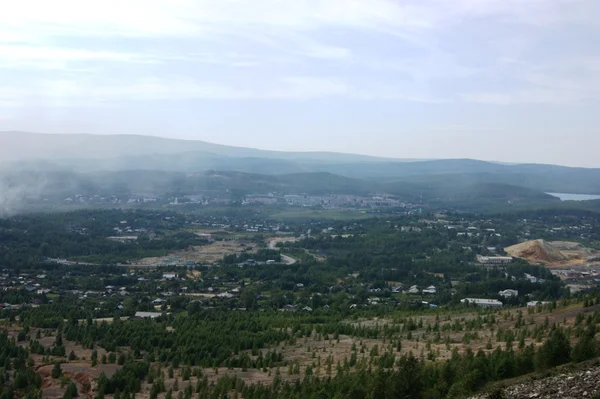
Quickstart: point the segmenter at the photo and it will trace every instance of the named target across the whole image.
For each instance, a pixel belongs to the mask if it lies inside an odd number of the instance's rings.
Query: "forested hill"
[[[447,182],[466,184],[497,183],[512,186],[521,186],[544,192],[558,192],[591,194],[600,193],[600,169],[581,168],[536,164],[506,164],[468,159],[424,160],[391,159],[362,155],[325,152],[294,152],[270,151],[221,145],[192,140],[177,140],[154,137],[130,135],[50,135],[19,132],[0,132],[0,157],[2,164],[0,170],[76,171],[90,173],[139,170],[187,173],[200,173],[212,170],[222,170],[269,175],[312,173],[328,173],[347,177],[392,182],[437,184]]]
[[[280,175],[253,174],[231,171],[214,171],[191,173],[135,170],[131,171],[83,173],[51,171],[45,172],[20,171],[3,174],[0,181],[4,202],[18,202],[25,198],[47,198],[51,201],[61,201],[65,198],[76,195],[91,196],[116,196],[126,198],[131,195],[149,195],[159,197],[182,196],[208,192],[239,197],[251,194],[262,194],[273,193],[278,195],[295,194],[317,195],[342,194],[365,196],[384,193],[395,196],[401,201],[470,210],[514,206],[520,204],[559,204],[558,199],[537,190],[522,186],[493,183],[475,182],[451,176],[439,181],[418,181],[413,179],[384,181],[345,177],[329,173],[303,173]]]

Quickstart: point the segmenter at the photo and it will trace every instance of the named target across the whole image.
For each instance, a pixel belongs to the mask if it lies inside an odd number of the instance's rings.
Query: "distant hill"
[[[100,174],[104,172],[151,171],[196,174],[214,170],[276,176],[283,175],[323,173],[354,179],[367,180],[384,188],[390,187],[396,192],[401,185],[405,193],[412,190],[417,196],[435,196],[441,188],[447,194],[465,187],[480,187],[479,196],[485,196],[492,192],[509,202],[515,187],[524,188],[518,195],[536,196],[543,192],[555,192],[589,194],[600,194],[600,169],[576,168],[551,165],[525,164],[505,164],[468,159],[426,160],[422,161],[379,158],[370,156],[324,152],[280,152],[227,146],[192,140],[177,140],[146,136],[126,135],[89,135],[83,134],[53,135],[18,132],[0,132],[0,170],[40,171],[61,173],[70,172]],[[499,187],[512,187],[508,193]]]
[[[400,181],[389,182],[347,177],[324,172],[313,172],[278,175],[255,174],[233,171],[213,171],[190,173],[139,170],[123,171],[105,171],[81,173],[70,171],[35,171],[21,170],[0,174],[0,207],[6,209],[15,207],[14,203],[23,203],[23,199],[41,197],[60,202],[66,198],[76,195],[91,196],[95,195],[128,197],[132,195],[171,196],[182,196],[203,193],[214,193],[218,196],[234,194],[239,197],[248,194],[259,194],[274,193],[279,195],[294,194],[320,195],[331,194],[345,194],[365,196],[381,193],[387,193],[395,196],[402,201],[412,203],[422,203],[430,206],[469,211],[483,211],[507,209],[511,207],[561,203],[557,198],[532,189],[516,186],[486,183],[470,183],[457,181],[434,185]]]
[[[103,135],[81,134],[44,134],[16,131],[0,132],[0,159],[6,161],[39,160],[52,161],[63,160],[116,159],[123,157],[136,157],[152,155],[194,154],[198,157],[211,156],[216,156],[294,160],[306,160],[324,162],[380,162],[388,159],[363,155],[347,154],[331,152],[294,152],[272,151],[215,144],[198,140],[186,140],[137,135]]]

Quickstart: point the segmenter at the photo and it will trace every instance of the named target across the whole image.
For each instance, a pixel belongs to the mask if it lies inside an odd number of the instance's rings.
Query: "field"
[[[233,240],[215,241],[209,244],[198,246],[193,246],[181,251],[174,251],[163,257],[154,257],[144,258],[134,262],[131,266],[144,267],[151,267],[171,265],[184,265],[188,262],[203,264],[213,264],[222,260],[225,255],[239,254],[243,252],[255,252],[254,242],[248,239],[231,239]]]

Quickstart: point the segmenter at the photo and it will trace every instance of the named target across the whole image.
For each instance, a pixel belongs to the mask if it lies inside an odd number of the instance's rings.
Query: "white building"
[[[416,285],[412,285],[406,292],[409,294],[419,294],[419,290],[417,286]]]
[[[500,264],[507,264],[512,262],[514,258],[510,257],[498,256],[493,256],[491,257],[487,256],[477,255],[477,260],[479,263],[486,264],[493,264],[491,265]]]
[[[157,318],[161,316],[161,313],[155,312],[143,312],[137,311],[139,312],[136,312],[134,317],[137,318],[148,319],[146,318],[153,319]]]
[[[519,297],[518,296],[518,290],[508,289],[504,289],[506,290],[499,291],[499,295],[505,298]]]
[[[465,298],[460,301],[463,303],[467,303],[474,304],[481,307],[501,307],[503,306],[502,302],[493,299],[471,298]]]
[[[531,282],[532,283],[536,283],[541,282],[541,279],[539,279],[536,277],[527,273],[525,273],[525,278]]]
[[[528,302],[527,303],[527,307],[535,307],[539,305],[543,305],[550,304],[550,302],[544,301],[530,301]]]
[[[435,286],[430,286],[422,290],[422,293],[425,294],[436,294],[437,292],[437,290]]]

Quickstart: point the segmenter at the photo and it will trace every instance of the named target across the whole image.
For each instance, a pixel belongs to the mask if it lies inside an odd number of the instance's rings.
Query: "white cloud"
[[[544,54],[556,29],[572,24],[589,31],[592,38],[600,35],[594,16],[600,14],[600,2],[593,0],[368,0],[106,0],[102,1],[58,0],[22,0],[7,3],[0,14],[0,81],[5,94],[12,75],[18,75],[24,83],[11,99],[52,98],[54,104],[66,104],[89,95],[95,98],[126,98],[131,100],[180,98],[245,99],[276,98],[304,99],[329,97],[437,102],[460,101],[505,104],[526,102],[541,103],[579,102],[598,97],[598,59],[582,50],[569,56],[571,62],[556,70],[557,59],[532,56],[536,52]],[[35,84],[36,69],[59,70],[76,76],[65,76],[57,72],[54,85]]]
[[[468,102],[501,105],[524,104],[569,104],[580,103],[598,98],[580,92],[538,88],[526,89],[512,91],[498,92],[480,92],[464,93],[459,95],[460,99]]]
[[[348,93],[349,89],[344,82],[334,79],[303,77],[286,77],[273,82],[268,86],[257,85],[250,87],[233,86],[226,83],[202,82],[176,77],[164,80],[151,79],[143,80],[121,85],[97,84],[93,82],[62,80],[40,81],[25,90],[19,87],[10,87],[0,90],[0,103],[15,97],[24,98],[20,105],[27,104],[59,106],[77,106],[83,102],[90,104],[98,104],[134,100],[143,101],[181,99],[254,99],[258,100],[277,99],[288,99],[299,100],[335,96],[342,96]]]
[[[0,67],[7,68],[16,68],[25,66],[56,69],[55,68],[66,67],[67,64],[75,62],[93,61],[144,62],[156,62],[147,55],[122,53],[109,51],[95,51],[84,49],[78,49],[54,47],[15,45],[0,45]]]

